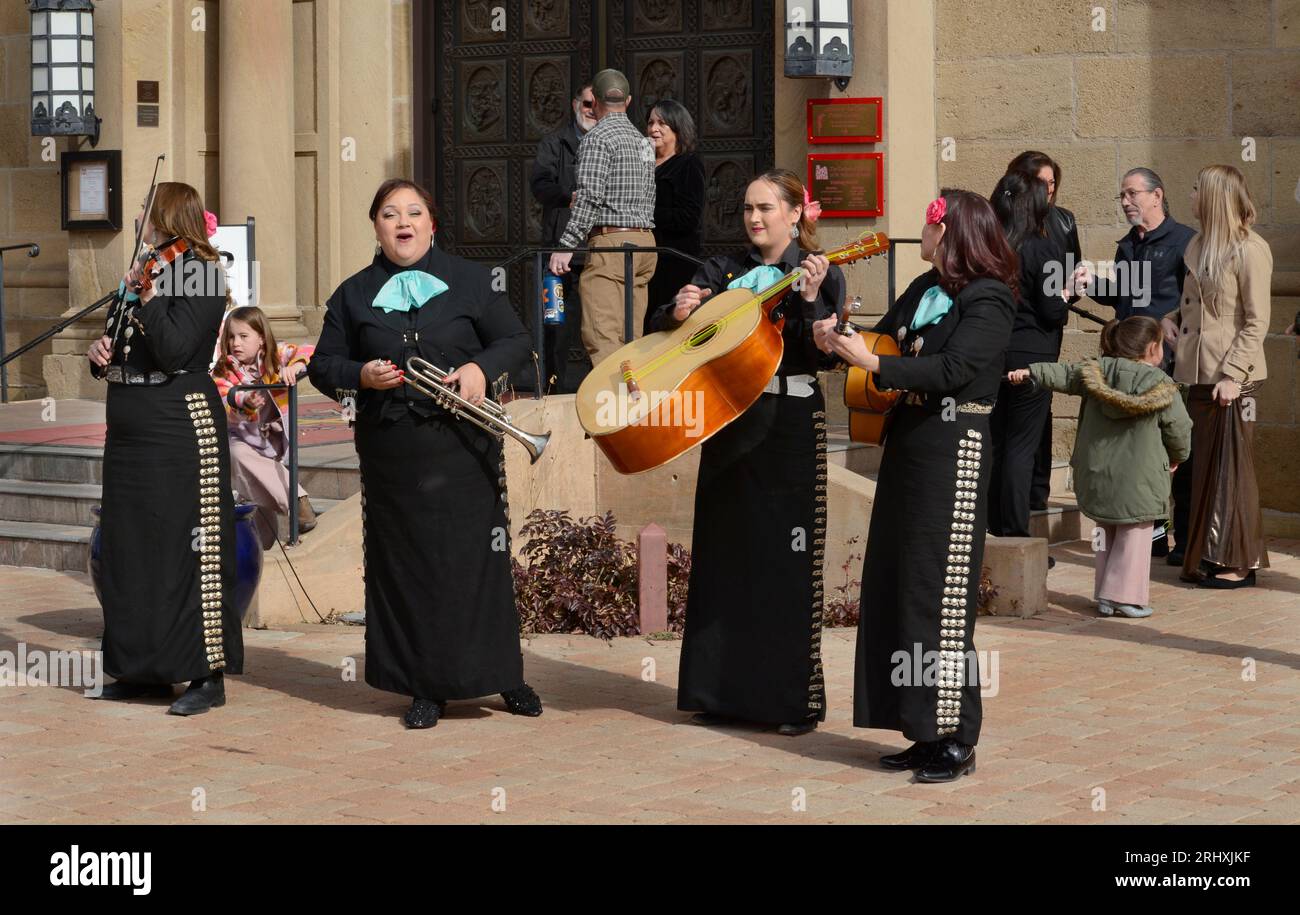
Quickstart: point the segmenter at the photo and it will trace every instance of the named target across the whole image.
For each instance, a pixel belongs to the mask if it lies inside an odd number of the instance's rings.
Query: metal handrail
[[[0,247],[0,403],[7,403],[8,385],[8,376],[7,363],[31,347],[22,347],[11,356],[5,356],[5,342],[6,338],[5,325],[3,271],[3,253],[11,250],[28,249],[28,258],[34,258],[40,255],[39,245],[35,243],[23,243]]]
[[[289,420],[287,432],[288,444],[289,493],[288,502],[289,525],[290,533],[288,545],[296,545],[300,540],[297,508],[299,471],[298,464],[298,415],[297,385],[284,382],[261,384],[243,384],[232,386],[227,394],[226,403],[234,409],[238,409],[234,402],[234,395],[241,391],[269,391],[284,388],[288,390],[288,400]]]

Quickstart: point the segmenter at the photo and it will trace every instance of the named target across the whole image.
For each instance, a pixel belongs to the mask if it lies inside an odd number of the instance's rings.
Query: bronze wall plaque
[[[835,217],[878,217],[884,215],[883,182],[883,153],[810,153],[807,157],[809,194],[822,206],[822,216]]]
[[[813,144],[838,143],[876,143],[881,141],[883,120],[881,97],[868,98],[808,99],[807,104],[807,128],[808,142]]]
[[[158,127],[160,122],[159,119],[159,105],[154,105],[141,104],[137,106],[137,127]]]
[[[137,103],[147,103],[156,104],[160,102],[159,82],[141,80],[136,83]]]

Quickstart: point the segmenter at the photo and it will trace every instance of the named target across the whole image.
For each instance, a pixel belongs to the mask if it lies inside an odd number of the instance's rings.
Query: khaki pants
[[[591,252],[581,274],[579,288],[582,301],[582,340],[594,366],[624,344],[624,255],[620,253],[606,254]],[[651,252],[633,256],[633,314],[630,339],[639,335],[647,308],[647,288],[657,263],[657,254]],[[620,248],[625,242],[650,247],[655,245],[652,231],[639,229],[631,231],[594,235],[587,241],[590,248]]]

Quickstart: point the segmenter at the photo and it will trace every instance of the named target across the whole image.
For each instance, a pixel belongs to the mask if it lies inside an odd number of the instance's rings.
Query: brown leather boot
[[[317,525],[317,517],[311,504],[308,496],[299,496],[297,509],[298,513],[298,529],[300,534],[311,531]]]

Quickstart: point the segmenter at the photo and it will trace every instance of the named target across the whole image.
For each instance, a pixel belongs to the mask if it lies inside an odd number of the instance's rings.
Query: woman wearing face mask
[[[826,443],[824,401],[815,376],[820,358],[812,339],[812,321],[835,313],[845,298],[843,273],[819,253],[814,223],[820,207],[808,201],[801,181],[788,170],[773,170],[759,176],[748,185],[744,203],[745,226],[751,245],[737,253],[710,258],[656,317],[656,331],[678,326],[710,295],[732,288],[764,289],[798,266],[805,271],[800,287],[775,307],[783,316],[784,356],[769,387],[747,411],[703,444],[696,491],[692,559],[679,680],[679,710],[696,712],[697,724],[716,725],[738,720],[774,726],[786,737],[808,733],[826,716],[820,654],[822,608],[822,561],[826,515]]]
[[[913,282],[873,330],[897,338],[903,356],[878,356],[868,351],[862,335],[839,336],[833,320],[819,321],[815,331],[818,346],[876,375],[878,387],[909,392],[895,409],[880,468],[864,563],[855,673],[854,725],[899,731],[914,744],[906,750],[880,759],[885,769],[916,770],[918,781],[948,782],[973,769],[981,723],[980,686],[972,638],[978,598],[991,466],[990,415],[999,390],[1016,308],[1018,262],[987,199],[968,191],[945,188],[928,209],[920,254],[935,267]]]
[[[447,701],[501,693],[511,714],[541,715],[540,699],[524,681],[508,545],[502,549],[501,531],[509,531],[500,440],[469,422],[457,419],[402,381],[407,360],[416,355],[451,373],[448,379],[470,403],[482,403],[490,380],[522,367],[529,351],[527,334],[505,295],[493,291],[487,269],[441,251],[434,243],[435,213],[430,193],[410,181],[392,179],[380,186],[369,209],[379,247],[372,263],[343,282],[328,301],[323,329],[308,371],[316,388],[356,411],[354,429],[362,482],[367,639],[365,678],[374,687],[413,698],[403,722],[410,728],[432,728],[443,714]]]

